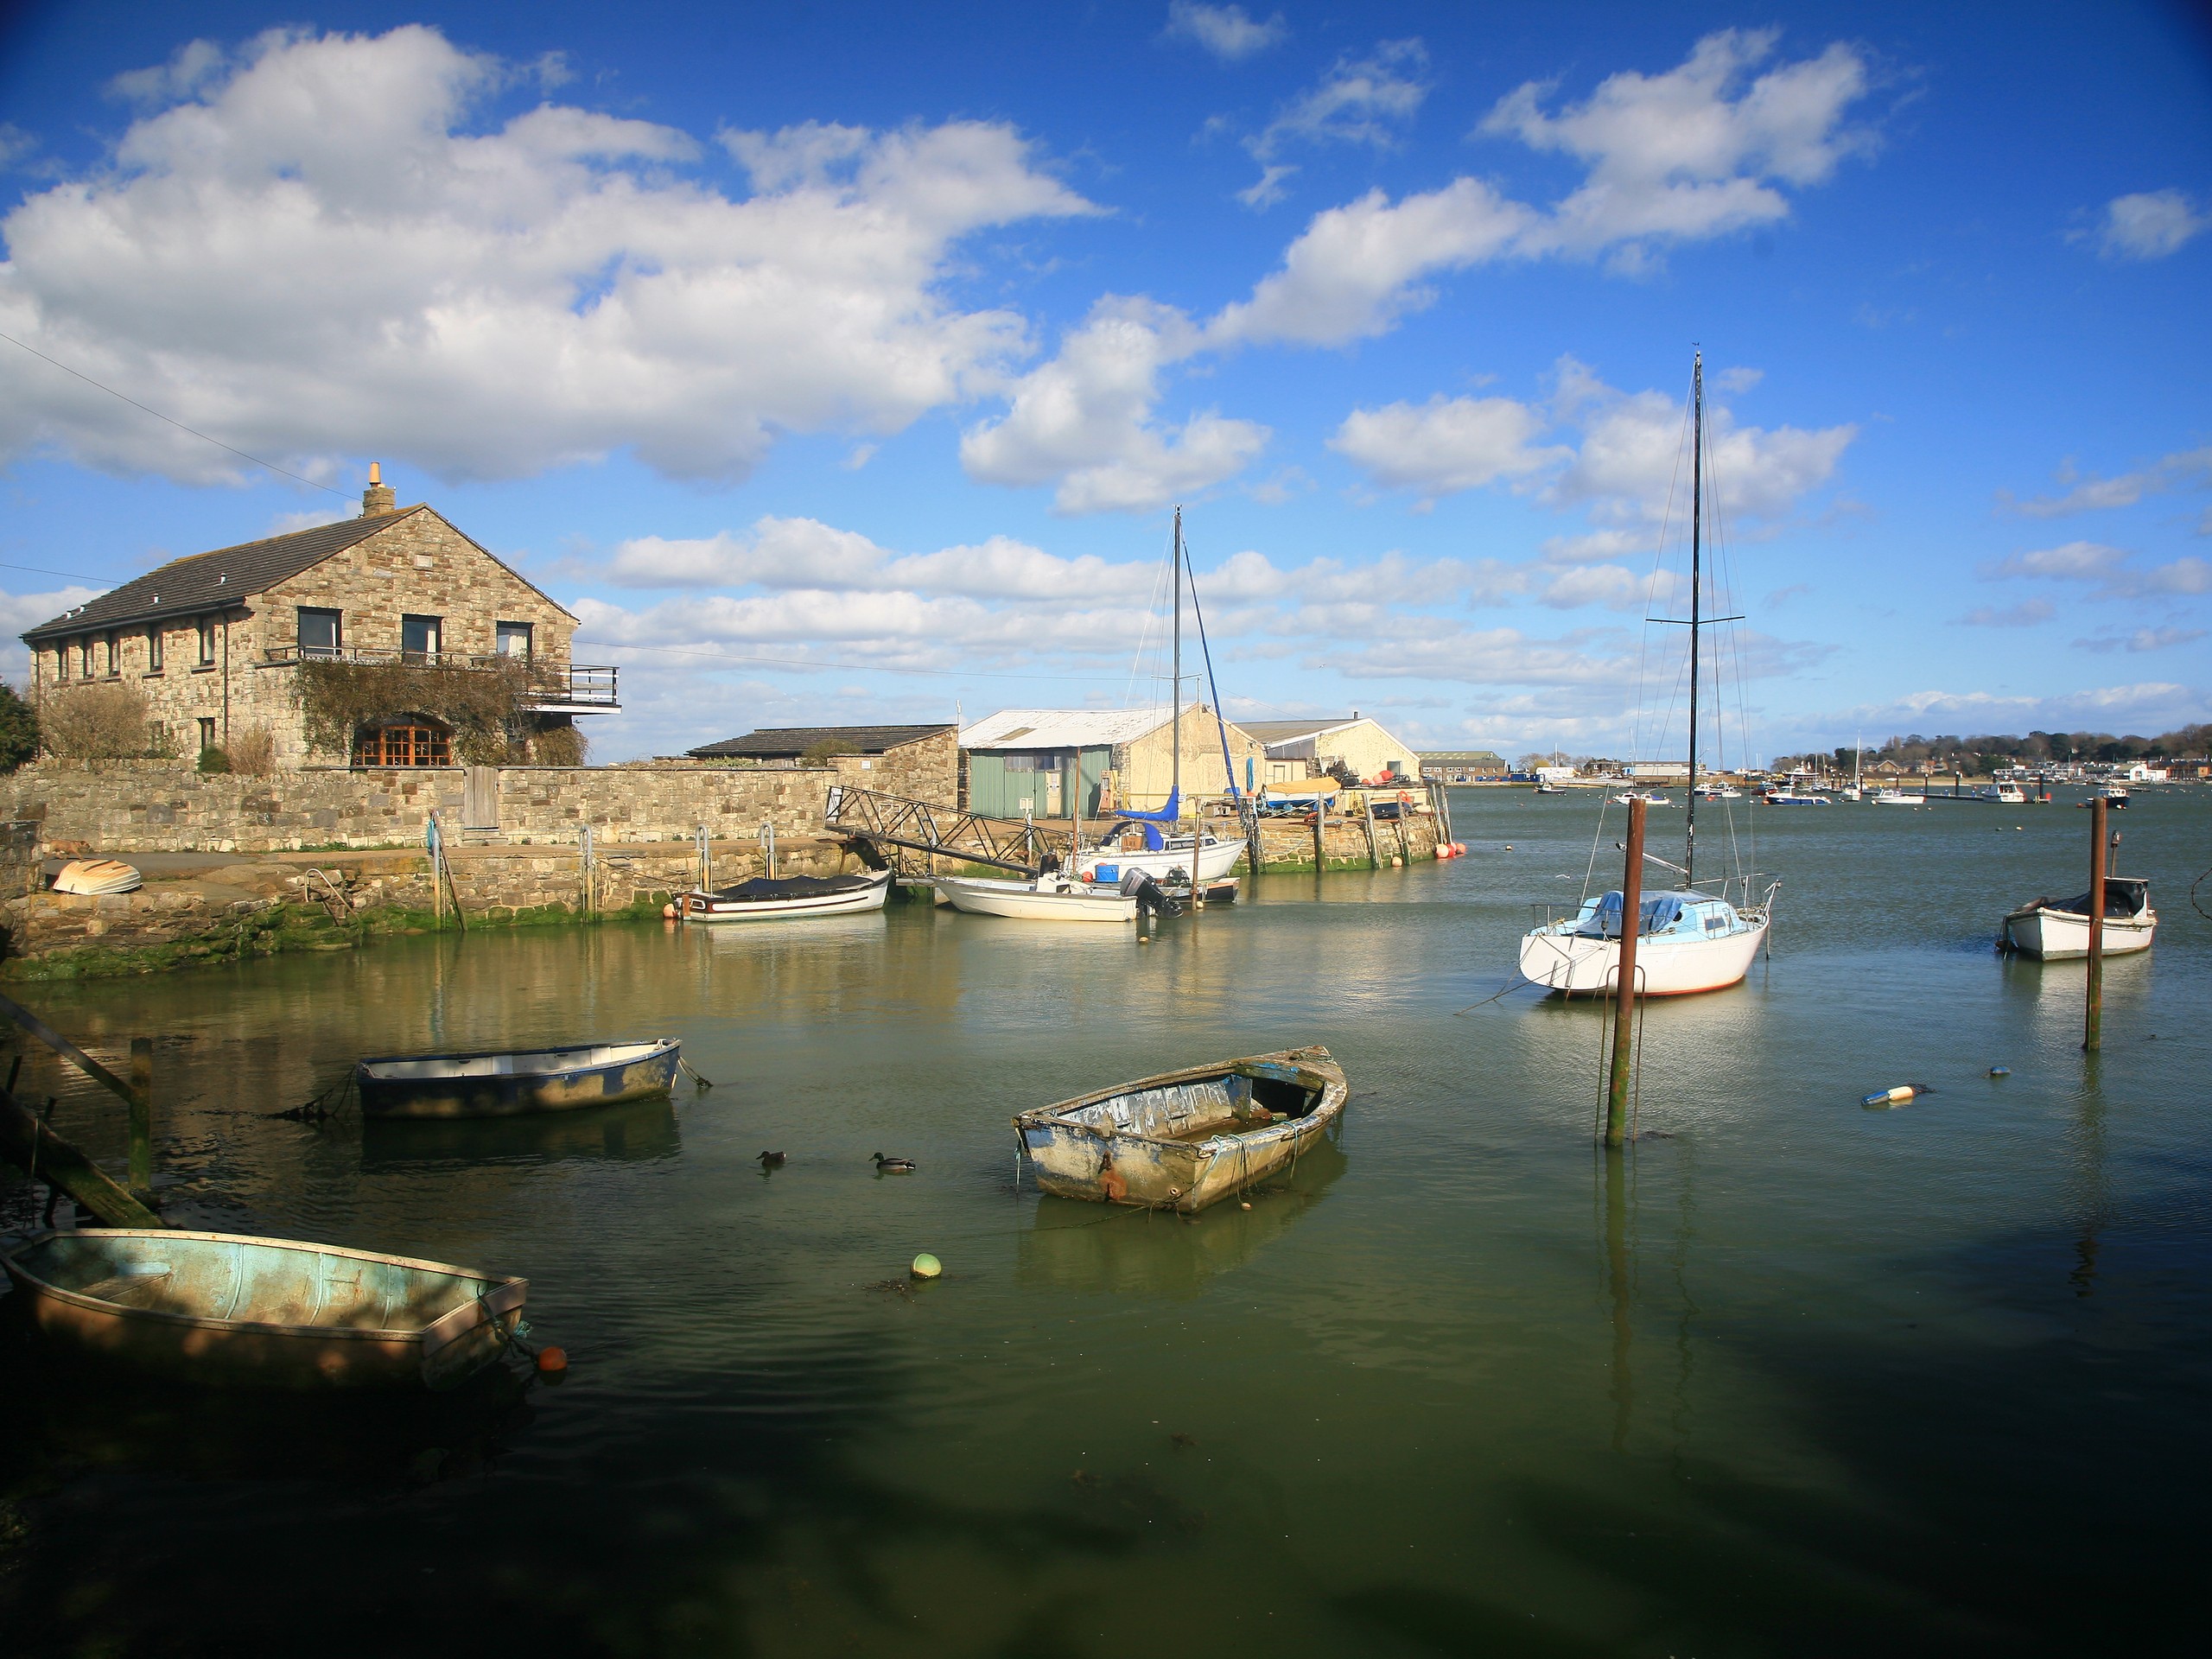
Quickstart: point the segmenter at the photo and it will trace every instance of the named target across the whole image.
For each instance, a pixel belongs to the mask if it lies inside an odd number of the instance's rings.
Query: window
[[[198,718],[199,746],[202,752],[216,747],[217,720],[211,715]]]
[[[335,657],[342,646],[342,613],[338,610],[301,607],[297,611],[298,645],[302,656]]]
[[[56,664],[56,677],[58,681],[67,681],[70,677],[69,661],[70,658],[70,648],[66,642],[56,648],[55,653]]]
[[[198,665],[203,667],[213,666],[216,660],[216,623],[213,618],[203,618],[199,620],[197,631]]]
[[[118,635],[111,633],[105,638],[105,673],[111,677],[120,676],[120,655],[119,639]]]
[[[442,619],[435,616],[408,614],[401,618],[401,645],[403,652],[411,661],[434,656],[441,651]]]
[[[450,766],[450,731],[436,723],[394,723],[364,728],[356,735],[355,762],[356,766],[395,767]]]
[[[532,657],[533,626],[531,623],[502,620],[496,623],[496,649],[500,657],[517,657],[527,661]]]
[[[158,674],[163,671],[163,636],[162,627],[157,624],[149,627],[147,633],[148,674]]]
[[[1033,753],[1009,753],[1003,755],[1002,763],[1004,771],[1008,773],[1033,773],[1038,770],[1036,755]]]

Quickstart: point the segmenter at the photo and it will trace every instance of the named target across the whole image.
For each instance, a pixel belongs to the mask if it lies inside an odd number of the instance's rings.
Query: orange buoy
[[[662,913],[664,918],[672,920],[677,918],[678,915],[677,908],[672,901],[664,905]]]
[[[557,1346],[547,1346],[538,1351],[536,1362],[537,1370],[543,1375],[563,1375],[568,1368],[568,1359],[564,1350]]]

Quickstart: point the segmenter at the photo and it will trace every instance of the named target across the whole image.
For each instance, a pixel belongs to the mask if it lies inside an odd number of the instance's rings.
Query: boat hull
[[[1098,848],[1088,850],[1077,859],[1077,872],[1086,878],[1114,882],[1132,870],[1141,871],[1157,880],[1179,869],[1189,874],[1192,854],[1188,845],[1154,851],[1128,852]],[[1240,840],[1215,840],[1198,843],[1196,877],[1203,884],[1227,875],[1246,851],[1245,843]],[[1109,875],[1102,873],[1102,868],[1114,872]]]
[[[2027,907],[2005,918],[1999,942],[2023,955],[2044,960],[2083,959],[2088,954],[2089,921],[2088,915],[2044,907]],[[2134,918],[2107,917],[2103,923],[2103,951],[2107,957],[2148,951],[2153,943],[2158,920],[2155,911],[2147,911]]]
[[[355,1084],[365,1117],[405,1119],[492,1118],[606,1106],[668,1094],[673,1086],[680,1058],[680,1042],[664,1038],[656,1042],[518,1052],[384,1058],[357,1062]]]
[[[682,894],[677,901],[679,918],[686,922],[715,925],[765,923],[883,910],[892,879],[886,870],[871,878],[868,887],[846,892],[783,899],[750,900],[727,899],[699,889]]]
[[[1136,898],[1112,889],[1062,892],[1038,891],[1028,883],[939,876],[934,883],[940,896],[955,909],[966,913],[1020,920],[1120,924],[1135,921],[1139,908]]]
[[[1643,995],[1680,995],[1722,989],[1742,982],[1764,942],[1769,923],[1762,918],[1743,930],[1717,938],[1675,940],[1659,934],[1638,938],[1637,954],[1638,991]],[[1520,970],[1524,978],[1541,988],[1568,995],[1610,994],[1617,988],[1620,940],[1588,937],[1561,929],[1540,929],[1524,936],[1520,955]]]
[[[1018,1139],[1044,1192],[1065,1198],[1195,1213],[1289,1168],[1339,1120],[1349,1093],[1344,1077],[1325,1048],[1312,1047],[1199,1066],[1139,1080],[1019,1115],[1014,1121]],[[1309,1110],[1267,1127],[1192,1139],[1166,1132],[1174,1129],[1179,1096],[1193,1118],[1207,1111],[1204,1091],[1229,1077],[1251,1079],[1255,1088],[1294,1089],[1316,1096]]]
[[[527,1281],[423,1261],[293,1241],[168,1230],[97,1229],[38,1234],[0,1259],[34,1322],[49,1339],[99,1359],[215,1386],[285,1389],[375,1389],[452,1386],[499,1357],[511,1344],[526,1299]]]

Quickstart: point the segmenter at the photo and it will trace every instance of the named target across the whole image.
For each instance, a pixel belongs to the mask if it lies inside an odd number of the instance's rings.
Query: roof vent
[[[361,516],[371,516],[396,511],[396,495],[393,490],[380,480],[380,462],[370,462],[368,485],[363,494]]]

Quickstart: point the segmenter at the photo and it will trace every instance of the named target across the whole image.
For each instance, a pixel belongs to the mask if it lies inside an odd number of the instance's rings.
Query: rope
[[[2200,889],[2208,879],[2212,879],[2212,868],[2209,868],[2192,883],[2189,892],[2190,903],[2201,915],[2212,921],[2212,912],[2207,912],[2197,896]]]
[[[677,1057],[677,1065],[680,1070],[693,1079],[700,1089],[711,1089],[714,1085],[711,1082],[696,1071],[679,1053]]]
[[[1453,1018],[1496,1002],[1512,991],[1538,982],[1517,973],[1515,979],[1492,995],[1455,1012]]]

